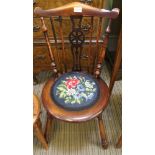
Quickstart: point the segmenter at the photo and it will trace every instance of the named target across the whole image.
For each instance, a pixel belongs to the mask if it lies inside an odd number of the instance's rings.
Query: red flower
[[[66,84],[67,88],[72,89],[70,88],[75,88],[79,82],[79,80],[77,79],[70,79],[66,81]]]

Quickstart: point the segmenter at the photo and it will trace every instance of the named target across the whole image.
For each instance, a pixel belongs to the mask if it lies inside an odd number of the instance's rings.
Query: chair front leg
[[[48,145],[46,140],[44,136],[40,125],[41,125],[40,122],[40,117],[34,125],[34,132],[39,141],[40,141],[47,151],[48,148]]]
[[[52,125],[52,121],[53,119],[47,112],[47,119],[45,128],[44,135],[47,141],[48,141],[48,139],[50,131]]]
[[[107,138],[105,133],[105,129],[102,118],[102,114],[101,114],[97,117],[98,119],[99,128],[100,132],[101,142],[104,149],[107,149],[108,145]]]

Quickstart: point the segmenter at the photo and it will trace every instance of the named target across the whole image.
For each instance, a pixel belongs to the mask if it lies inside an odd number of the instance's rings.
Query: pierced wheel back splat
[[[69,40],[71,44],[71,49],[73,57],[73,66],[72,70],[75,71],[81,71],[80,59],[82,50],[83,48],[83,44],[85,40],[85,38],[84,33],[83,33],[81,28],[82,16],[70,16],[71,21],[72,25],[72,30],[69,35]]]

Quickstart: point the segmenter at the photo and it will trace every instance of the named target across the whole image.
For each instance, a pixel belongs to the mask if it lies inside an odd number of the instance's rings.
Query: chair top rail
[[[85,16],[95,16],[102,17],[113,18],[111,19],[117,18],[117,17],[119,14],[119,9],[117,8],[115,8],[110,11],[111,10],[101,9],[94,7],[78,2],[74,2],[72,3],[66,4],[66,5],[51,9],[47,10],[43,10],[42,8],[38,7],[35,8],[34,12],[36,15],[44,17],[45,16],[75,16],[73,15],[78,16],[80,15]]]

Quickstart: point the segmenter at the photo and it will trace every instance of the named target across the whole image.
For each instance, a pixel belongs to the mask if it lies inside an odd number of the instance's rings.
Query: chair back
[[[105,55],[105,51],[109,40],[110,28],[112,20],[118,17],[119,13],[119,9],[117,8],[110,10],[101,9],[97,8],[78,2],[74,2],[63,6],[46,10],[36,7],[34,11],[35,15],[40,16],[42,25],[42,31],[43,31],[48,48],[51,60],[51,66],[54,73],[57,77],[61,73],[67,72],[71,70],[74,71],[86,71],[92,74],[97,78],[101,77],[100,76],[102,64]],[[52,28],[48,29],[45,23],[45,18],[49,18]],[[103,28],[103,21],[106,17],[108,20],[105,30]],[[87,32],[88,27],[85,27],[81,24],[86,21],[89,22],[89,29]],[[70,31],[65,38],[66,32],[65,27],[68,27],[70,24]],[[52,31],[52,37],[48,36],[49,31]],[[72,61],[69,63],[70,59],[68,59],[69,56],[72,57]],[[69,45],[70,52],[67,50]],[[88,46],[85,50],[84,45]],[[51,46],[53,41],[55,45]],[[57,20],[57,23],[54,21]],[[58,34],[55,32],[58,31]],[[72,68],[70,65],[71,62]],[[81,66],[84,64],[84,67]],[[69,21],[68,23],[65,21]],[[103,36],[103,32],[105,33]],[[60,53],[59,49],[61,49]],[[67,46],[67,48],[64,47]],[[101,48],[98,47],[101,46]],[[61,44],[61,48],[60,47]]]

